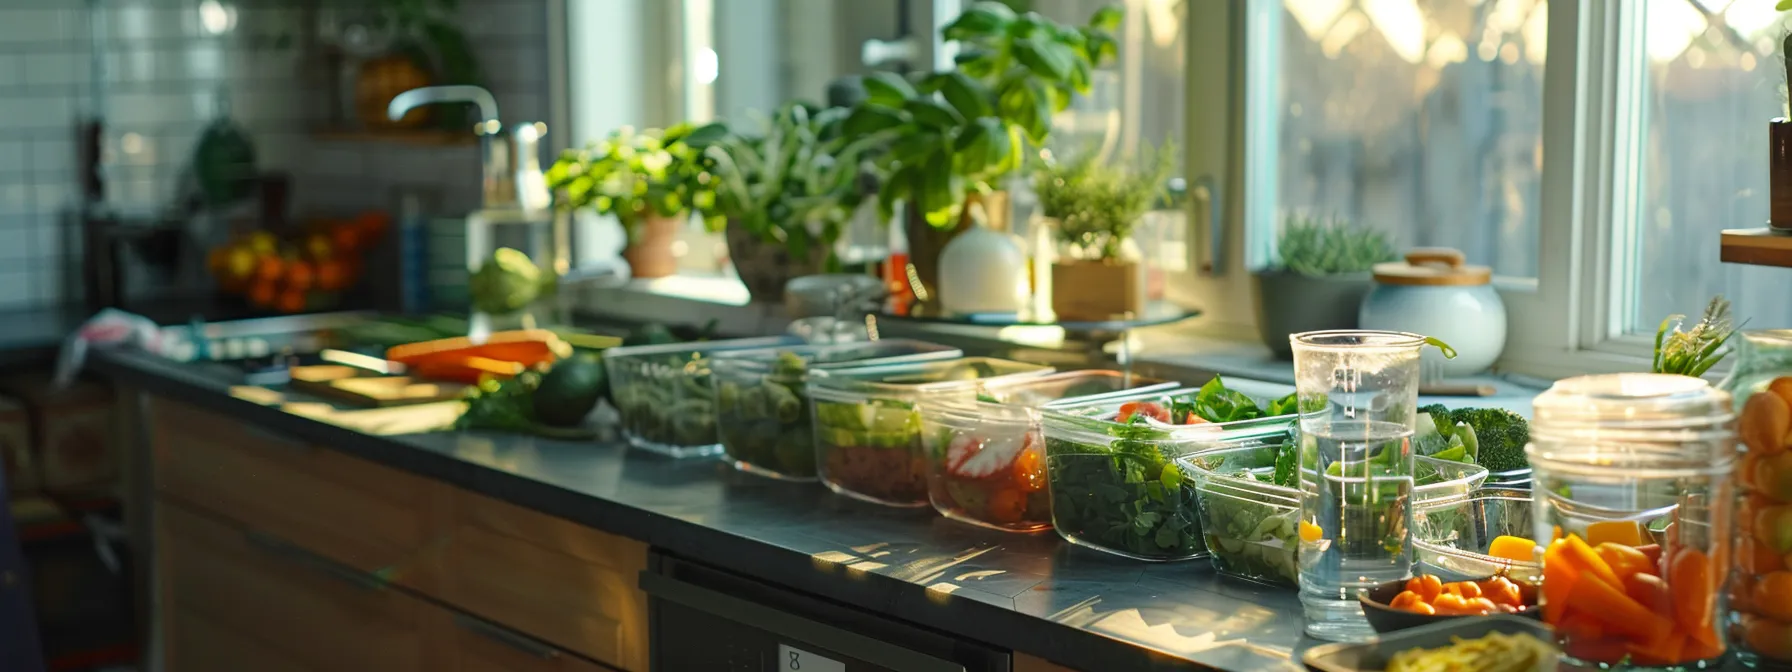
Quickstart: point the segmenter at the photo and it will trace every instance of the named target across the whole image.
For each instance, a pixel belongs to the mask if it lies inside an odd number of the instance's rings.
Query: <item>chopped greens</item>
[[[1196,557],[1205,550],[1201,536],[1194,488],[1184,486],[1181,470],[1174,464],[1181,445],[1166,430],[1150,427],[1142,417],[1125,426],[1102,422],[1106,429],[1076,428],[1073,420],[1054,418],[1047,420],[1046,439],[1047,473],[1055,527],[1073,541],[1144,559],[1168,560]]]
[[[1247,394],[1226,388],[1221,378],[1217,375],[1191,395],[1178,395],[1169,398],[1170,421],[1175,424],[1195,424],[1191,419],[1196,418],[1213,423],[1221,423],[1270,417],[1293,413],[1297,403],[1295,394],[1291,394],[1271,402],[1266,406],[1259,406],[1256,400]]]

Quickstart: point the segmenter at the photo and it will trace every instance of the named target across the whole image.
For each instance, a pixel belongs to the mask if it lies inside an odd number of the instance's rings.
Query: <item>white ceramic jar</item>
[[[1420,248],[1410,251],[1403,261],[1378,264],[1372,269],[1376,285],[1365,299],[1358,315],[1361,329],[1409,332],[1438,338],[1454,348],[1459,356],[1448,361],[1432,348],[1425,351],[1423,366],[1428,376],[1434,371],[1443,377],[1470,376],[1484,372],[1499,358],[1506,341],[1506,309],[1492,284],[1490,267],[1466,265],[1462,252],[1446,248]]]
[[[953,238],[940,253],[938,268],[939,302],[946,315],[960,315],[983,313],[1019,313],[1028,296],[1028,260],[1014,236],[989,228],[980,210],[974,213],[975,225]]]

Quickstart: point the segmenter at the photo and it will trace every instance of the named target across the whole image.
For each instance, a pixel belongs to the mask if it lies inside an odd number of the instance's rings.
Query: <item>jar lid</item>
[[[1416,248],[1407,252],[1403,261],[1389,262],[1374,265],[1372,270],[1375,281],[1381,284],[1415,286],[1473,286],[1490,284],[1492,275],[1491,267],[1468,265],[1462,252],[1449,248]]]
[[[1576,377],[1560,380],[1533,401],[1533,425],[1542,428],[1576,428],[1595,426],[1614,429],[1679,428],[1720,425],[1733,419],[1730,395],[1702,379],[1683,375],[1644,373],[1620,373]]]

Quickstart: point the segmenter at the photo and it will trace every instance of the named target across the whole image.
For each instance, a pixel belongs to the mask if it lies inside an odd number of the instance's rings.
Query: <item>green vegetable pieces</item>
[[[811,415],[805,389],[807,365],[803,357],[791,352],[780,352],[769,369],[720,365],[715,373],[718,428],[721,442],[728,457],[748,468],[785,478],[810,479],[816,475]]]
[[[1047,466],[1055,526],[1071,540],[1139,558],[1164,560],[1197,557],[1206,550],[1201,534],[1194,488],[1184,486],[1182,473],[1173,461],[1177,449],[1164,431],[1147,426],[1142,418],[1133,424],[1113,426],[1111,441],[1091,436],[1087,441],[1054,436],[1048,424],[1046,444]]]
[[[1216,376],[1205,384],[1193,395],[1182,395],[1169,399],[1171,422],[1175,424],[1192,424],[1190,416],[1214,423],[1221,423],[1277,416],[1295,412],[1296,398],[1294,393],[1273,401],[1265,407],[1259,406],[1254,398],[1246,394],[1226,388],[1220,377]]]
[[[1447,418],[1463,442],[1473,460],[1494,474],[1530,468],[1524,453],[1524,447],[1529,441],[1529,424],[1523,417],[1511,411],[1497,408],[1464,408],[1451,410],[1439,405],[1428,405],[1419,410],[1434,419]]]

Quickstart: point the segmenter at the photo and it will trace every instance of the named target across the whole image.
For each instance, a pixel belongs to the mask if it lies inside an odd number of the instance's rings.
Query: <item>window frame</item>
[[[1550,379],[1572,374],[1648,370],[1653,338],[1624,332],[1635,300],[1637,211],[1642,180],[1642,128],[1646,125],[1647,59],[1640,46],[1646,7],[1624,0],[1551,0],[1548,5],[1547,61],[1544,65],[1537,278],[1497,278],[1496,284],[1508,311],[1508,340],[1497,371]],[[1187,165],[1191,183],[1204,178],[1218,183],[1217,231],[1206,228],[1197,212],[1189,213],[1194,241],[1219,240],[1220,273],[1202,275],[1197,258],[1175,280],[1172,298],[1204,308],[1203,329],[1240,336],[1256,332],[1252,272],[1267,260],[1271,244],[1257,225],[1262,204],[1247,203],[1247,180],[1271,178],[1246,158],[1255,138],[1274,128],[1273,101],[1252,99],[1244,81],[1273,71],[1276,56],[1265,46],[1282,12],[1282,0],[1189,2]],[[1226,63],[1223,73],[1196,66],[1206,59]],[[1212,105],[1217,93],[1228,105]]]

